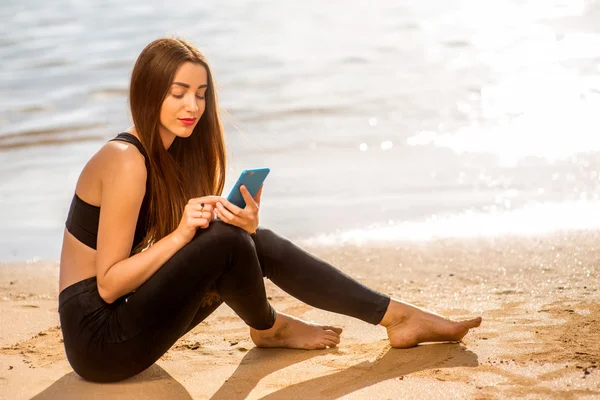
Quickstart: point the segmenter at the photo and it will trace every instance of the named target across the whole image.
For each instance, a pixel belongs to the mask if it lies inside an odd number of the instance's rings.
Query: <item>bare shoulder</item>
[[[121,186],[127,187],[128,193],[132,191],[142,196],[145,192],[147,173],[144,157],[134,145],[126,142],[118,141],[109,141],[100,148],[85,165],[79,177],[76,187],[76,191],[79,197],[90,204],[100,206],[103,190],[119,181]]]
[[[106,167],[119,169],[124,168],[136,170],[146,173],[145,158],[133,144],[121,141],[109,141],[98,151],[98,155],[102,160]]]
[[[121,141],[109,141],[96,153],[94,163],[95,167],[99,169],[101,180],[118,178],[132,180],[143,180],[144,184],[147,177],[147,172],[145,158],[133,144]]]

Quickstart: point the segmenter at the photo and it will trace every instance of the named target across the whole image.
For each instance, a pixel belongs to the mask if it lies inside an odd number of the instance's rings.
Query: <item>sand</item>
[[[268,399],[399,399],[600,398],[600,232],[568,232],[543,236],[440,240],[428,242],[409,242],[387,246],[320,248],[309,249],[363,282],[381,291],[454,318],[463,318],[480,315],[484,318],[483,326],[472,331],[461,343],[427,344],[404,350],[391,349],[386,339],[385,329],[350,318],[315,309],[292,298],[267,281],[268,294],[277,309],[302,318],[322,323],[334,323],[343,327],[342,343],[338,348],[318,351],[255,348],[249,338],[247,328],[228,307],[222,306],[210,317],[181,339],[155,365],[136,377],[116,384],[96,384],[84,381],[73,372],[65,358],[57,314],[57,288],[58,266],[56,262],[38,262],[0,265],[0,399]]]

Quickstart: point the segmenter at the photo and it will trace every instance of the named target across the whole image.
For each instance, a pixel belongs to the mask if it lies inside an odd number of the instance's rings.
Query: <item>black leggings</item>
[[[322,260],[314,257],[268,229],[260,229],[252,237],[242,230],[219,221],[213,221],[207,229],[199,231],[193,240],[181,249],[136,291],[120,298],[109,305],[98,295],[96,277],[83,280],[64,289],[59,295],[59,313],[67,357],[74,370],[82,377],[91,381],[106,382],[122,380],[140,373],[156,361],[182,336],[203,320],[224,302],[251,327],[262,330],[272,327],[277,314],[267,300],[263,277],[267,277],[289,294],[314,307],[354,317],[375,325],[381,321],[390,301],[389,297],[368,288]],[[212,301],[210,294],[217,292]]]

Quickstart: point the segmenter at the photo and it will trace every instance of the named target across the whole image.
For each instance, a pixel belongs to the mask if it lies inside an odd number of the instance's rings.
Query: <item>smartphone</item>
[[[240,186],[244,185],[248,190],[252,197],[256,195],[258,191],[263,184],[270,171],[270,168],[259,168],[255,169],[244,170],[233,187],[227,198],[232,203],[241,208],[245,208],[246,203],[240,191]]]

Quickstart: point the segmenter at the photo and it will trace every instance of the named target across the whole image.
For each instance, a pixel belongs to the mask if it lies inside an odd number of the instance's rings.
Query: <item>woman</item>
[[[130,105],[134,125],[103,146],[85,166],[78,181],[65,228],[60,267],[59,313],[67,357],[74,370],[85,379],[102,382],[118,381],[137,374],[150,366],[180,338],[225,302],[249,325],[251,338],[257,346],[317,349],[336,346],[340,341],[341,328],[309,323],[274,310],[266,298],[263,277],[267,277],[289,294],[315,307],[355,317],[386,328],[392,346],[400,348],[410,347],[425,341],[458,341],[472,328],[480,324],[481,318],[460,322],[454,322],[372,290],[269,230],[258,227],[261,190],[253,199],[244,187],[241,191],[248,205],[242,210],[221,197],[225,175],[225,150],[214,85],[210,69],[203,55],[189,43],[178,39],[159,39],[149,44],[141,53],[132,72],[130,88]]]

